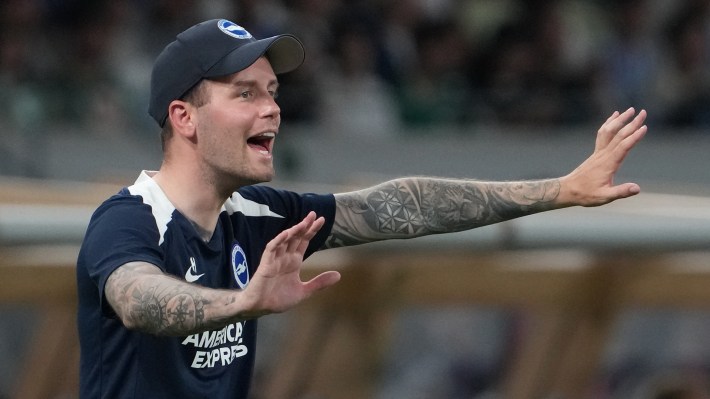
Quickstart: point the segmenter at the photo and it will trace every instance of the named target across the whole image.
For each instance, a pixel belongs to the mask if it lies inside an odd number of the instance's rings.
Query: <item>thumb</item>
[[[339,272],[335,271],[328,271],[322,273],[303,284],[310,295],[315,292],[329,287],[335,284],[340,280],[341,276]]]
[[[610,188],[611,191],[608,203],[618,199],[627,198],[635,195],[640,193],[640,188],[638,184],[634,183],[625,183]]]
[[[635,183],[626,183],[618,186],[617,188],[619,192],[620,196],[620,198],[624,198],[636,195],[636,194],[640,193],[641,190],[639,185]]]

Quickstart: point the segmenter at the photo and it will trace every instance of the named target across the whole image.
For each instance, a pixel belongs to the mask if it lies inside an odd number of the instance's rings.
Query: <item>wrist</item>
[[[580,191],[573,182],[574,182],[572,175],[568,175],[558,179],[559,185],[559,193],[556,199],[555,203],[558,208],[561,208],[575,206],[580,204],[579,198],[580,196]]]

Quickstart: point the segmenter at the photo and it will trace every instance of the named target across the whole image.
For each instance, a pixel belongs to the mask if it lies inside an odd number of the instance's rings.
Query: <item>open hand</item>
[[[559,201],[566,205],[597,206],[605,204],[618,199],[632,196],[640,193],[640,187],[634,183],[627,183],[614,185],[614,176],[619,169],[627,154],[647,132],[647,126],[643,124],[647,115],[646,111],[642,110],[634,117],[635,111],[633,107],[622,113],[614,112],[599,129],[593,154],[568,175],[560,179],[561,187]]]
[[[310,212],[300,223],[282,232],[267,244],[256,272],[244,292],[251,300],[251,309],[259,315],[282,312],[296,305],[317,291],[333,285],[339,281],[341,275],[334,270],[322,273],[307,282],[300,281],[300,273],[304,255],[310,241],[322,227],[324,223],[323,217],[316,218],[315,212]]]

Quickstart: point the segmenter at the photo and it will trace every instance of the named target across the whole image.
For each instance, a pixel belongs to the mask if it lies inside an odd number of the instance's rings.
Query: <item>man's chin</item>
[[[265,183],[273,181],[275,177],[275,173],[273,171],[269,173],[259,174],[255,174],[250,178],[252,179],[247,179],[249,185],[263,183]]]
[[[270,172],[266,173],[262,176],[261,177],[260,182],[264,183],[267,182],[273,181],[275,177],[275,172],[273,168]]]

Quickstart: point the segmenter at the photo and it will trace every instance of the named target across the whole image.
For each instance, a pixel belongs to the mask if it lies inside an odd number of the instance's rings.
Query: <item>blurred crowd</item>
[[[649,110],[651,123],[669,128],[702,130],[710,125],[710,1],[700,0],[202,0],[2,0],[0,8],[0,129],[39,134],[47,127],[64,126],[100,135],[107,125],[126,134],[139,134],[146,129],[155,129],[146,111],[151,63],[159,52],[178,32],[206,18],[226,17],[247,28],[257,38],[291,31],[304,41],[307,52],[306,64],[296,72],[283,76],[280,103],[285,122],[318,125],[329,134],[388,135],[434,133],[439,126],[564,126],[597,124],[614,110],[633,106]]]
[[[306,46],[306,62],[301,69],[281,77],[280,105],[285,124],[317,125],[323,134],[373,136],[432,135],[439,131],[467,132],[469,127],[508,127],[518,129],[598,125],[613,111],[633,107],[647,109],[656,135],[667,129],[705,133],[710,126],[710,0],[0,0],[0,175],[8,172],[41,175],[32,165],[42,159],[42,136],[48,132],[69,131],[89,135],[121,135],[127,138],[154,137],[158,128],[147,114],[150,73],[154,58],[177,33],[198,22],[212,18],[227,18],[243,26],[258,38],[289,32],[298,36]],[[452,381],[448,386],[435,378],[423,379],[421,372],[434,376],[429,358],[411,363],[422,368],[393,379],[392,388],[400,392],[407,383],[421,391],[422,385],[482,390],[454,380],[486,380],[467,363],[432,363]],[[678,387],[674,378],[655,396],[621,395],[626,398],[707,398]],[[668,354],[667,331],[653,330],[651,361]],[[645,369],[623,365],[624,379],[643,380],[647,374]],[[683,327],[700,337],[691,342],[700,342],[708,328],[707,315],[701,315],[702,326]],[[704,385],[709,374],[707,351],[697,351]],[[428,325],[445,326],[412,318],[408,331],[420,332]],[[13,137],[31,138],[25,148],[9,148]],[[440,341],[450,349],[468,354],[448,341]],[[431,355],[440,355],[441,348],[429,344]],[[460,396],[442,395],[431,397],[474,397],[468,390]],[[15,367],[14,363],[0,362],[0,378],[4,367]],[[682,324],[669,316],[671,326]]]

